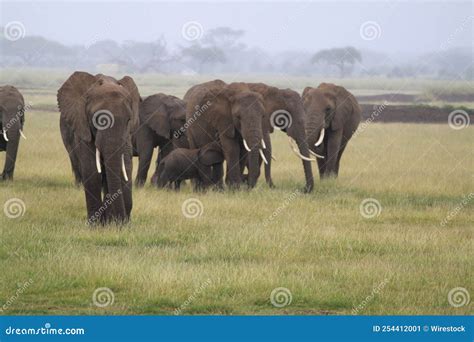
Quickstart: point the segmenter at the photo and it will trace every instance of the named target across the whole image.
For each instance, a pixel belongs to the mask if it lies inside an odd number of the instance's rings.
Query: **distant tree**
[[[359,51],[353,47],[345,47],[343,48],[339,48],[325,49],[318,52],[311,58],[311,64],[320,63],[322,62],[327,64],[336,66],[339,70],[340,76],[345,77],[347,71],[346,67],[349,66],[351,70],[356,62],[361,62],[362,58]]]
[[[189,58],[197,64],[198,72],[200,73],[206,65],[210,65],[214,63],[224,63],[226,60],[224,52],[220,49],[216,47],[207,47],[196,43],[188,47],[182,48],[181,55],[185,58]]]
[[[208,31],[204,37],[203,40],[204,45],[209,46],[213,46],[223,50],[224,51],[229,51],[236,48],[241,48],[245,46],[237,41],[242,38],[246,31],[240,30],[235,30],[231,28],[227,27],[218,27]]]
[[[168,54],[166,40],[162,37],[159,39],[150,43],[130,41],[125,42],[122,46],[123,53],[120,58],[122,63],[125,64],[135,71],[142,73],[149,71],[163,71],[166,63],[170,62],[171,58]]]

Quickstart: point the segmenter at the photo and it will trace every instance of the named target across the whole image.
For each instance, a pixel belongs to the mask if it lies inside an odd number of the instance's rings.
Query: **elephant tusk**
[[[264,139],[261,140],[261,141],[263,149],[266,149],[266,145],[264,141]]]
[[[25,135],[21,129],[19,131],[21,136],[26,140],[27,140],[26,136]]]
[[[126,182],[128,182],[128,178],[125,166],[124,155],[124,154],[121,155],[122,165],[122,170],[123,176]]]
[[[96,164],[97,170],[100,175],[101,171],[101,167],[100,158],[100,153],[97,147],[96,149]]]
[[[320,132],[320,135],[318,140],[315,144],[314,146],[316,146],[316,147],[320,145],[323,141],[325,134],[325,128],[323,127]]]
[[[313,158],[309,158],[304,156],[300,153],[295,145],[296,143],[289,137],[290,146],[291,146],[293,151],[297,156],[303,160],[310,161],[315,161],[317,160]]]
[[[6,130],[3,130],[3,134],[4,140],[8,142],[9,140],[8,139]]]
[[[276,159],[272,154],[271,158],[275,161],[276,161]]]
[[[309,150],[310,155],[311,154],[317,158],[324,159],[324,156],[320,155],[316,153],[311,150]]]
[[[260,156],[261,156],[265,164],[269,164],[268,163],[267,159],[266,159],[262,149],[259,149]]]
[[[248,152],[251,152],[251,149],[249,148],[245,139],[243,139],[243,143],[245,148]]]

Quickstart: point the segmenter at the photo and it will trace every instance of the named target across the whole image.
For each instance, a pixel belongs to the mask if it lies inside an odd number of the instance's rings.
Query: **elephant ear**
[[[303,101],[304,99],[310,90],[314,89],[313,88],[308,86],[307,88],[306,86],[302,93],[302,95]]]
[[[216,142],[214,142],[206,145],[199,150],[198,157],[199,162],[203,164],[203,165],[210,166],[216,164],[221,163],[224,161],[224,157],[221,146]]]
[[[215,103],[217,100],[211,97],[210,100],[211,104],[210,109],[214,113],[210,117],[211,124],[218,128],[220,132],[224,132],[224,135],[230,138],[235,138],[235,133],[236,123],[233,116],[232,111],[232,107],[235,100],[236,95],[237,95],[236,91],[228,87],[227,87],[218,94],[217,99],[221,99],[220,103]],[[207,103],[204,100],[203,103]]]
[[[87,95],[90,89],[94,86],[96,79],[93,75],[85,72],[74,72],[59,89],[57,95],[58,106],[61,114],[65,121],[73,130],[75,135],[79,137],[80,139],[88,142],[91,141],[91,135],[86,112],[86,107]]]
[[[344,88],[339,86],[334,86],[334,90],[336,102],[336,107],[334,116],[331,122],[331,126],[332,130],[338,130],[343,128],[344,123],[347,119],[352,113],[357,105],[356,101],[353,95]]]
[[[133,79],[129,76],[125,76],[117,82],[123,87],[127,90],[130,106],[132,110],[131,127],[131,132],[135,132],[139,126],[139,109],[141,98],[137,87]]]
[[[165,104],[169,115],[169,122],[171,130],[177,130],[185,124],[186,120],[186,102],[176,97],[172,96],[168,96],[165,100]]]
[[[169,139],[170,137],[170,126],[169,115],[167,107],[163,100],[164,94],[156,94],[148,97],[141,103],[140,108],[140,116],[143,124],[144,123],[160,136]]]

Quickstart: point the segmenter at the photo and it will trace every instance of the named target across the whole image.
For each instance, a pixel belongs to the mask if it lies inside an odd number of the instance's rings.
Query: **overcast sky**
[[[68,44],[88,44],[101,39],[148,41],[154,40],[163,35],[171,46],[188,44],[183,35],[183,25],[189,22],[195,22],[186,34],[191,35],[202,27],[204,33],[211,28],[226,26],[246,31],[243,42],[250,46],[259,46],[271,52],[290,50],[314,51],[323,48],[351,45],[356,47],[391,53],[419,54],[438,49],[442,46],[471,46],[473,41],[473,6],[471,1],[381,1],[275,2],[162,2],[103,1],[63,2],[36,1],[32,2],[10,2],[1,0],[1,27],[13,21],[21,21],[27,35],[39,35]]]

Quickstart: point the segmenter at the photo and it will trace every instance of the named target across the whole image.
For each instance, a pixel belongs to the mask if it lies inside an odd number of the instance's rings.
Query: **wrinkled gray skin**
[[[306,115],[306,131],[308,144],[312,151],[324,156],[324,159],[318,159],[318,166],[320,174],[320,178],[325,178],[330,176],[337,177],[339,171],[340,161],[343,153],[352,135],[356,131],[361,119],[361,109],[357,101],[353,95],[344,88],[333,84],[323,83],[316,88],[308,87],[304,89],[302,97]],[[321,130],[324,126],[325,130],[325,136],[322,144],[317,147],[315,145],[319,138]]]
[[[158,167],[158,179],[157,183],[158,187],[162,188],[166,186],[170,187],[173,182],[175,185],[175,189],[179,190],[181,181],[188,179],[194,179],[198,180],[211,177],[212,166],[224,162],[224,157],[220,145],[216,142],[212,142],[199,149],[190,149],[178,148],[174,150],[162,160]],[[202,184],[199,181],[194,184]],[[200,190],[199,188],[194,190]]]
[[[127,76],[118,81],[114,78],[102,75],[94,76],[85,72],[74,72],[58,91],[58,104],[60,112],[60,125],[62,138],[70,157],[72,168],[76,178],[76,182],[83,184],[86,201],[88,221],[91,223],[124,222],[129,220],[132,207],[132,186],[131,182],[132,164],[131,132],[138,126],[138,109],[140,98],[137,88],[133,80]],[[105,119],[110,116],[103,113],[93,119],[95,114],[106,110],[113,114],[113,125],[107,124]],[[101,174],[96,165],[96,149],[100,151]],[[122,154],[128,179],[126,181],[122,168]]]
[[[145,98],[140,104],[139,113],[140,124],[138,129],[133,135],[132,139],[134,150],[134,155],[139,157],[139,164],[137,174],[135,181],[135,186],[143,186],[146,180],[152,157],[154,148],[159,147],[159,152],[156,164],[156,169],[152,179],[152,184],[156,184],[158,175],[157,168],[161,160],[165,157],[175,148],[188,148],[189,146],[185,132],[180,129],[185,125],[186,113],[186,106],[184,101],[174,96],[158,93]]]
[[[7,85],[0,87],[0,151],[5,151],[6,153],[4,169],[1,175],[0,180],[13,180],[14,172],[20,138],[20,130],[23,129],[24,121],[24,100],[22,95],[14,86]],[[8,141],[6,141],[2,133],[4,130]]]
[[[222,147],[226,164],[226,185],[231,188],[239,188],[242,181],[240,166],[240,159],[244,149],[243,140],[244,138],[251,150],[248,154],[249,161],[248,188],[254,188],[260,172],[259,161],[259,149],[263,148],[261,142],[263,137],[262,128],[262,119],[265,112],[262,95],[250,90],[247,85],[239,83],[227,84],[219,79],[194,86],[188,90],[184,98],[187,104],[186,117],[188,125],[187,134],[190,148],[200,148],[214,141],[219,142]],[[222,177],[222,164],[213,167],[211,179],[205,177],[199,187],[205,188],[214,183],[218,182]]]
[[[264,153],[268,164],[265,164],[265,176],[267,184],[272,188],[274,185],[271,177],[272,149],[270,134],[274,132],[275,127],[279,128],[295,141],[301,155],[307,157],[311,157],[306,140],[305,127],[305,114],[302,101],[300,95],[291,89],[281,89],[267,85],[263,83],[247,83],[250,89],[261,94],[264,99],[265,113],[264,118],[262,123],[263,135],[266,147]],[[311,162],[306,160],[302,160],[302,164],[306,182],[304,192],[312,192],[314,185]],[[290,116],[286,122],[285,116]],[[272,118],[273,112],[275,114]]]

